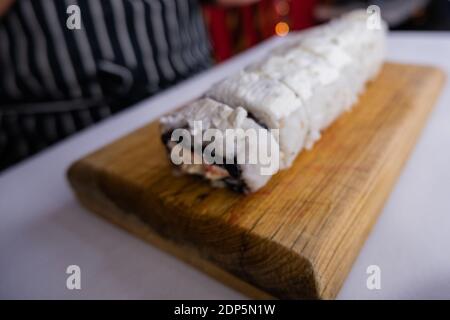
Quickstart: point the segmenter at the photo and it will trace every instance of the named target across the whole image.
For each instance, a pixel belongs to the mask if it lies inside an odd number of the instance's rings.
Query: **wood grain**
[[[137,235],[197,266],[228,284],[254,297],[330,299],[336,296],[372,227],[402,168],[437,98],[446,77],[441,71],[432,67],[405,65],[387,63],[377,79],[371,83],[355,108],[338,119],[323,135],[312,151],[303,152],[296,160],[293,167],[274,176],[267,186],[255,194],[244,196],[225,189],[213,189],[201,179],[190,176],[175,177],[160,140],[157,124],[152,123],[84,158],[75,163],[68,172],[70,182],[80,200],[86,207]]]

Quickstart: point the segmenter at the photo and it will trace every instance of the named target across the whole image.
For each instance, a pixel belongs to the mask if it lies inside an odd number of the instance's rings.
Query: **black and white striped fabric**
[[[139,100],[155,93],[211,65],[210,47],[198,0],[18,0],[0,21],[0,168],[18,160]],[[68,18],[67,8],[74,4],[80,8],[81,30],[71,30],[65,25]]]

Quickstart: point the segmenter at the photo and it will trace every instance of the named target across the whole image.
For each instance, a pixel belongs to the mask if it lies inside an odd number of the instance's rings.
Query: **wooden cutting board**
[[[185,260],[224,282],[255,298],[334,298],[339,291],[416,141],[445,81],[443,71],[430,67],[388,63],[351,112],[345,114],[330,127],[311,151],[303,152],[297,159],[293,167],[274,176],[267,186],[255,194],[244,196],[225,189],[214,189],[201,179],[193,176],[174,176],[159,135],[157,123],[152,123],[78,161],[69,169],[68,178],[78,198],[87,208],[118,225]]]

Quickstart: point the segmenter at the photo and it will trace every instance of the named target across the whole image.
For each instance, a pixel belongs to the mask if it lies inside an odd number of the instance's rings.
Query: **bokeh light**
[[[286,0],[280,0],[275,3],[275,9],[277,14],[281,16],[285,16],[289,14],[290,9],[290,5],[289,4]]]
[[[278,22],[275,27],[275,33],[276,35],[281,37],[286,36],[289,32],[290,29],[288,24],[285,22]]]

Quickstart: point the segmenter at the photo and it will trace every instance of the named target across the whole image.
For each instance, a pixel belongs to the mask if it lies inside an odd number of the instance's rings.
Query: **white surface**
[[[234,59],[173,88],[85,131],[12,168],[0,175],[0,298],[147,298],[214,299],[243,298],[243,296],[183,263],[89,213],[78,205],[65,179],[65,172],[70,163],[84,155],[146,123],[165,112],[202,93],[210,84],[252,62],[283,39],[274,39]],[[450,85],[445,90],[376,225],[355,264],[338,298],[450,298],[450,121]],[[391,60],[439,65],[450,74],[450,33],[394,33],[389,42]],[[382,271],[381,290],[372,292],[366,288],[366,267],[372,264],[380,265]],[[66,290],[66,266],[73,264],[81,266],[81,291]]]

